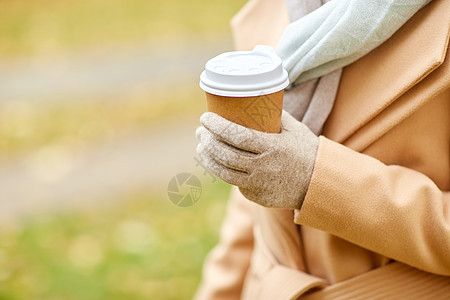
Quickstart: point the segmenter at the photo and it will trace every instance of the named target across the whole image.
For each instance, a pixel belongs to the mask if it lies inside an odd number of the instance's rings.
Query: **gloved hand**
[[[275,134],[261,132],[244,127],[227,120],[214,113],[208,112],[203,114],[200,119],[202,126],[197,129],[196,134],[200,142],[197,148],[198,153],[204,161],[206,167],[214,174],[226,182],[238,186],[242,194],[248,199],[266,207],[293,209],[299,209],[303,202],[311,177],[319,142],[318,138],[303,124],[283,110],[281,121],[281,133]]]

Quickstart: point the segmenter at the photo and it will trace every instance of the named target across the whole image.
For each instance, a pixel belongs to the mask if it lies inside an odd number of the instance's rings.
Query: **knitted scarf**
[[[285,92],[283,108],[298,120],[306,124],[317,136],[322,132],[323,126],[331,111],[333,106],[340,80],[342,68],[339,69],[319,78],[310,80],[295,87]],[[293,22],[308,14],[319,7],[330,0],[285,0],[290,20]]]

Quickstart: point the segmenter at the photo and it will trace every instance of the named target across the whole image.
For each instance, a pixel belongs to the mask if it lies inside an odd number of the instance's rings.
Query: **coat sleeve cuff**
[[[330,223],[336,223],[332,226],[344,226],[345,222],[341,223],[345,219],[344,212],[347,217],[354,216],[352,212],[344,211],[351,207],[351,202],[355,199],[363,199],[368,196],[362,197],[358,197],[357,193],[365,193],[356,187],[359,187],[361,183],[358,179],[359,176],[357,170],[368,168],[373,170],[385,166],[379,161],[366,155],[359,153],[340,144],[330,140],[323,136],[319,136],[319,145],[311,180],[301,208],[294,211],[294,222],[301,225],[306,225],[329,232]]]
[[[294,218],[295,223],[315,228],[341,238],[369,250],[425,271],[447,276],[450,276],[450,224],[448,216],[450,215],[450,193],[441,191],[437,185],[423,173],[397,165],[386,165],[372,157],[355,151],[321,136],[311,181],[303,204],[300,210],[295,211]]]

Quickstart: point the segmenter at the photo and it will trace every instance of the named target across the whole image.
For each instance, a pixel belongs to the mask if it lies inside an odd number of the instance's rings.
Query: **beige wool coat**
[[[297,211],[265,208],[246,200],[235,188],[230,200],[219,243],[205,261],[202,281],[195,299],[296,299],[300,296],[304,299],[450,299],[450,60],[448,47],[450,30],[450,0],[435,0],[421,10],[387,41],[367,55],[344,69],[334,108],[325,125],[319,147],[311,182],[302,209]],[[288,20],[283,0],[251,0],[232,21],[237,49],[250,49],[255,44],[275,45]]]

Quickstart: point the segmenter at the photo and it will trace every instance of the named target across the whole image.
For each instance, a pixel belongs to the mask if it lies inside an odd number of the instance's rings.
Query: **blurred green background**
[[[74,1],[42,0],[0,0],[0,299],[44,299],[48,300],[67,299],[190,299],[199,283],[202,261],[217,240],[230,186],[204,172],[195,153],[196,140],[194,134],[200,114],[205,110],[205,99],[198,85],[198,77],[206,60],[218,54],[232,49],[229,20],[244,4],[245,0],[173,0],[78,0]],[[167,185],[174,176],[184,172],[193,173],[202,183],[202,195],[195,205],[185,208],[174,205],[168,198]]]

